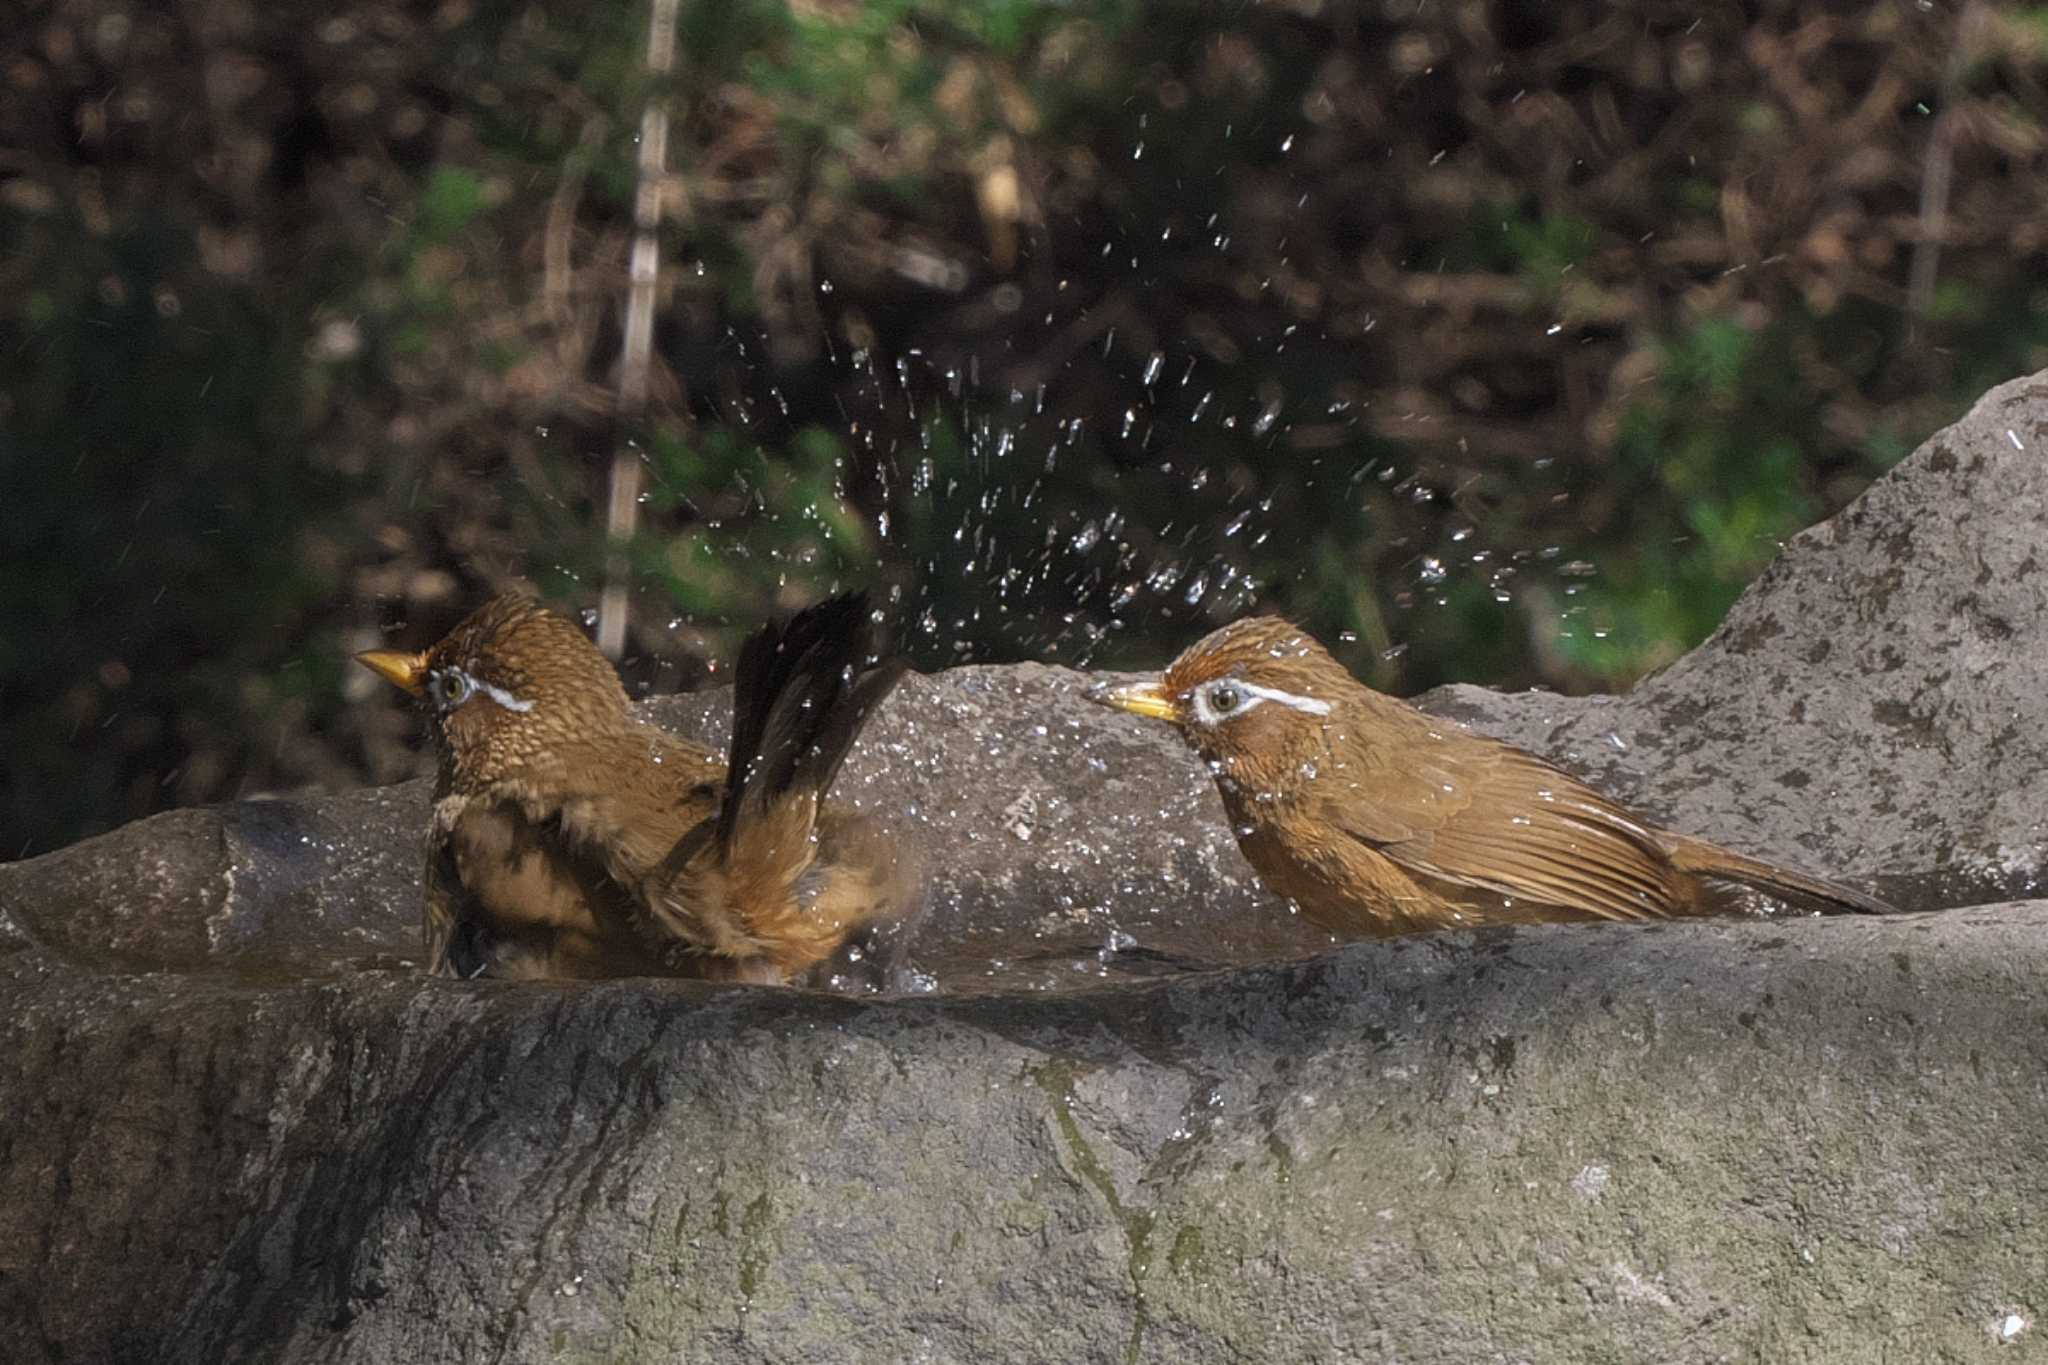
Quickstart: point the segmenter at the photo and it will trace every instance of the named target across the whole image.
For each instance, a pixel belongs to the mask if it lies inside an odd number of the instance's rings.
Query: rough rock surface
[[[892,1000],[649,981],[566,987],[424,982],[411,972],[424,794],[415,787],[174,813],[0,872],[0,1361],[1154,1360],[1954,1360],[2043,1354],[2048,1036],[2048,902],[1857,919],[1554,927],[1326,948],[1260,891],[1231,845],[1205,774],[1160,733],[1079,702],[1077,675],[1029,666],[915,678],[882,712],[841,786],[924,847],[935,887],[920,950],[939,991]],[[1872,878],[1905,906],[1928,909],[2025,896],[2042,867],[2048,587],[2033,557],[2048,496],[2048,377],[1998,388],[1835,521],[1800,536],[1707,645],[1625,697],[1576,700],[1446,689],[1429,705],[1558,757],[1686,829],[1828,872]],[[660,720],[707,733],[723,708],[717,696],[656,703]]]
[[[642,982],[569,989],[424,985],[397,974],[271,988],[166,976],[46,980],[10,1007],[0,1081],[13,1117],[0,1176],[0,1309],[9,1361],[780,1361],[1835,1360],[1975,1358],[2007,1312],[2039,1312],[2048,1258],[2036,1215],[2048,1193],[2039,1137],[2048,1121],[2048,1034],[2033,1021],[2048,906],[1874,921],[1696,925],[1628,932],[1569,927],[1358,946],[1305,963],[1035,997],[940,997],[874,1002]]]

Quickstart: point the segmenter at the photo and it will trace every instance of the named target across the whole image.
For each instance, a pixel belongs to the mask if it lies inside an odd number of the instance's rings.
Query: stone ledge
[[[987,1360],[1778,1360],[1961,1359],[1985,1348],[2003,1314],[2041,1312],[2048,1253],[2032,1229],[2047,1189],[2046,902],[1896,918],[1549,927],[1356,945],[1311,961],[1061,995],[854,1001],[796,992],[644,982],[575,987],[425,983],[403,972],[269,988],[160,976],[15,980],[0,1094],[14,1124],[0,1183],[0,1337],[7,1360]]]

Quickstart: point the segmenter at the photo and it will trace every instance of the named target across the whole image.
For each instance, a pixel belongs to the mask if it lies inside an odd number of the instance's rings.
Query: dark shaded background
[[[629,448],[647,473],[625,673],[637,688],[697,685],[763,614],[849,582],[882,583],[905,647],[927,668],[967,658],[1147,664],[1256,602],[1295,612],[1378,685],[1405,692],[1450,678],[1574,689],[1621,686],[1699,640],[1787,534],[1836,508],[1990,383],[2048,364],[2048,8],[1962,3],[1204,5],[1125,0],[1076,7],[998,0],[737,0],[684,4],[674,78],[646,77],[644,6],[60,0],[7,27],[0,94],[0,858],[34,852],[168,805],[409,776],[421,763],[414,720],[345,659],[372,642],[424,644],[493,589],[526,582],[570,610],[596,603],[607,465]],[[639,126],[651,97],[672,111],[652,408],[628,423],[614,413]]]

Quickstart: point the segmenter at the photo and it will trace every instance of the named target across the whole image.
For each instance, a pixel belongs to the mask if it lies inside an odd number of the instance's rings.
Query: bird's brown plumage
[[[735,682],[735,742],[729,758],[636,721],[614,670],[575,625],[526,598],[507,595],[488,602],[422,655],[375,651],[359,657],[383,676],[430,702],[441,756],[428,841],[424,930],[429,969],[437,974],[559,978],[659,974],[773,982],[799,975],[860,937],[906,919],[918,896],[916,871],[905,854],[858,815],[822,805],[824,794],[866,716],[901,676],[900,664],[869,668],[873,632],[864,596],[838,597],[758,633],[747,644]]]
[[[1881,913],[1890,907],[1861,891],[1753,859],[1653,825],[1554,765],[1528,752],[1438,719],[1358,683],[1314,638],[1279,617],[1253,617],[1223,627],[1186,650],[1153,682],[1097,691],[1097,700],[1172,724],[1210,764],[1243,853],[1271,890],[1293,900],[1314,923],[1338,935],[1384,935],[1443,927],[1567,919],[1636,920],[1742,911],[1766,897],[1820,909]]]

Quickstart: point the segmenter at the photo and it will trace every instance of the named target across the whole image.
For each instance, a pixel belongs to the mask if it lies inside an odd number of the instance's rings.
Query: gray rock
[[[15,925],[14,947],[37,943],[71,964],[98,970],[197,971],[232,963],[249,973],[267,969],[294,976],[311,971],[352,970],[363,961],[417,954],[427,784],[415,783],[312,800],[262,800],[167,812],[34,859],[0,866],[0,926]]]
[[[649,981],[567,986],[424,982],[414,973],[421,789],[178,811],[0,872],[0,1361],[1141,1360],[1964,1360],[2007,1338],[2029,1359],[2042,1302],[2046,1032],[2037,1027],[2048,902],[1863,919],[1550,927],[1328,948],[1261,892],[1229,840],[1207,775],[1163,733],[1079,702],[1077,674],[1027,665],[913,678],[881,712],[839,787],[924,850],[934,891],[919,950],[938,992],[884,999]],[[1708,644],[1622,699],[1434,693],[1432,708],[1552,754],[1680,827],[1821,871],[1869,877],[1922,908],[2023,895],[2042,865],[2043,591],[2031,551],[2048,497],[2048,379],[1998,389],[1835,521],[1798,537]],[[711,735],[726,709],[717,694],[653,703],[660,722]]]

